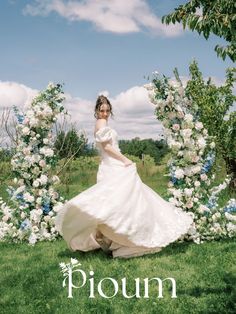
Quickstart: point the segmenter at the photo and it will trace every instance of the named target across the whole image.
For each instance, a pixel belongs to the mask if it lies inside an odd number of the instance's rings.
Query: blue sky
[[[65,83],[64,90],[70,96],[69,108],[78,113],[82,128],[91,128],[92,121],[85,119],[81,113],[90,114],[94,102],[98,94],[102,91],[106,91],[118,108],[120,98],[130,101],[129,97],[123,98],[130,91],[134,97],[138,87],[146,83],[144,76],[155,70],[172,77],[172,70],[177,67],[181,76],[188,77],[188,65],[191,60],[196,59],[205,77],[212,76],[219,82],[223,81],[226,67],[234,65],[230,60],[224,61],[217,57],[214,48],[216,44],[224,44],[223,40],[211,35],[208,41],[196,33],[189,31],[183,31],[181,25],[174,25],[166,31],[159,21],[162,15],[172,12],[174,8],[187,1],[164,0],[156,1],[132,0],[92,0],[79,1],[53,0],[6,0],[0,2],[0,54],[1,58],[0,67],[0,80],[4,87],[0,91],[0,100],[7,83],[14,82],[14,86],[24,86],[27,93],[31,90],[40,90],[46,87],[49,81]],[[126,114],[126,118],[137,117],[134,106],[130,105],[131,110]],[[146,128],[144,134],[151,137],[157,130],[149,133]],[[86,113],[82,107],[86,104],[91,109]],[[150,107],[147,106],[147,117],[150,117]],[[128,133],[130,137],[135,129],[131,129]],[[146,125],[152,125],[151,121],[146,120]],[[125,120],[125,115],[122,111],[121,115]],[[75,104],[79,102],[81,106]]]

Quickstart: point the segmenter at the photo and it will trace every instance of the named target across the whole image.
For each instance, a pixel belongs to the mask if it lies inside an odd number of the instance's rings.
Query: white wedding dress
[[[119,151],[117,136],[116,131],[108,126],[98,129],[95,135],[96,145],[100,153],[101,159],[97,175],[97,183],[68,201],[58,213],[55,221],[57,229],[66,241],[69,248],[73,251],[88,251],[101,248],[99,244],[95,239],[96,232],[99,230],[108,239],[113,240],[110,249],[114,257],[121,257],[126,258],[134,256],[139,256],[144,254],[157,252],[186,233],[193,221],[191,215],[175,207],[170,203],[166,201],[150,188],[142,182],[137,172],[135,163],[127,167],[120,161],[110,156],[105,151],[101,143],[109,140],[114,148]]]

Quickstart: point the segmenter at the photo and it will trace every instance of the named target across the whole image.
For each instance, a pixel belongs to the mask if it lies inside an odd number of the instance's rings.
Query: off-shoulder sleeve
[[[95,134],[95,141],[98,142],[104,142],[108,141],[112,139],[112,131],[110,127],[103,127],[99,129]]]

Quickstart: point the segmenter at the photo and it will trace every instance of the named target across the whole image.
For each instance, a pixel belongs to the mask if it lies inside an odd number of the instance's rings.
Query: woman
[[[87,251],[101,248],[105,251],[111,252],[114,257],[120,257],[127,258],[157,252],[170,243],[175,241],[182,235],[186,233],[193,221],[192,217],[188,214],[176,208],[170,203],[166,201],[141,181],[136,169],[136,164],[123,155],[119,149],[116,131],[108,126],[109,115],[113,115],[111,103],[104,95],[98,97],[95,108],[95,116],[97,120],[94,133],[96,145],[100,153],[101,159],[97,175],[97,183],[93,186],[68,201],[59,212],[56,218],[56,227],[67,243],[71,250]]]

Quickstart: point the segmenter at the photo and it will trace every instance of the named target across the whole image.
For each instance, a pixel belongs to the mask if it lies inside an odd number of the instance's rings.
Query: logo
[[[64,279],[62,284],[63,288],[67,287],[68,293],[68,298],[73,298],[73,289],[81,289],[86,286],[89,287],[89,298],[95,298],[98,296],[104,298],[114,298],[120,290],[125,299],[138,298],[149,298],[149,285],[155,283],[158,289],[155,292],[157,298],[163,298],[163,286],[166,282],[170,282],[172,287],[171,292],[171,298],[177,298],[176,293],[176,282],[174,278],[170,277],[162,279],[158,277],[139,279],[141,278],[135,278],[135,293],[131,294],[127,292],[129,283],[125,277],[118,280],[111,277],[106,277],[101,279],[97,282],[94,277],[95,274],[93,270],[87,272],[80,268],[81,264],[77,259],[71,257],[70,263],[60,263],[59,265],[63,274]],[[114,288],[109,290],[110,294],[108,296],[104,291],[104,289],[108,283],[110,287],[111,283]],[[74,278],[72,277],[76,277],[76,283]],[[143,292],[141,294],[141,288]]]

